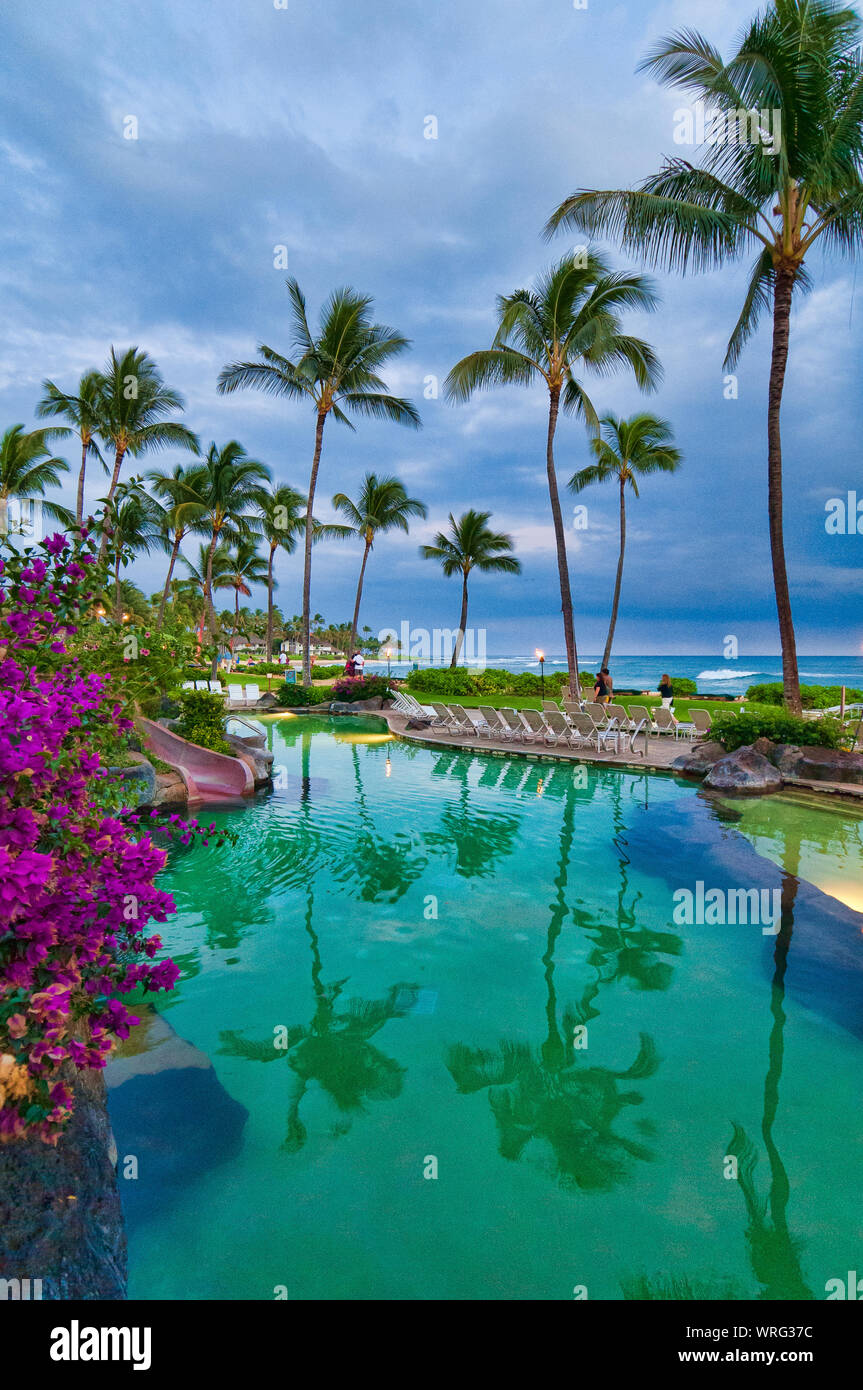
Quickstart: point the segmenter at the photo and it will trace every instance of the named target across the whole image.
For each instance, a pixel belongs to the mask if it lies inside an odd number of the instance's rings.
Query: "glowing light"
[[[535,654],[537,659],[541,662],[543,662],[545,658],[544,657],[544,652],[538,649],[537,649]]]
[[[388,757],[385,764],[385,773],[386,777],[390,777],[392,772],[392,766],[391,761]]]
[[[843,903],[854,911],[863,913],[863,886],[850,880],[822,881],[816,884],[823,892]]]

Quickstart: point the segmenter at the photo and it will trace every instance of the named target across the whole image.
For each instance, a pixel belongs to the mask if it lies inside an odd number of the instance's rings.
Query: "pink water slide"
[[[147,748],[156,756],[179,770],[187,786],[189,804],[208,802],[254,795],[255,786],[252,765],[243,758],[224,755],[186,741],[163,726],[142,717],[136,722],[146,740]]]

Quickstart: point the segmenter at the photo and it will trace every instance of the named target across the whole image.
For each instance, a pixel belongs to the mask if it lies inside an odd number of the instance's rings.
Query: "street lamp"
[[[387,679],[390,680],[390,670],[391,648],[389,647],[385,649],[385,653],[387,661]]]
[[[542,696],[544,699],[544,659],[545,661],[544,653],[538,649],[536,651],[536,656],[539,661],[541,670],[541,688]]]

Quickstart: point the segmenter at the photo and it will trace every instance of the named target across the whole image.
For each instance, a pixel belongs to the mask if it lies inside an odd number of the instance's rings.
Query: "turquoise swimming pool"
[[[434,750],[393,741],[379,720],[263,719],[275,760],[276,791],[252,804],[216,815],[237,834],[236,846],[175,852],[163,878],[179,909],[162,935],[183,976],[108,1071],[129,1237],[131,1297],[170,1299],[423,1299],[824,1298],[826,1281],[860,1265],[862,1235],[860,1098],[863,1055],[863,916],[854,908],[863,868],[860,818],[788,800],[722,806],[673,778]],[[675,921],[675,894],[700,884],[727,894],[752,888],[779,894],[778,935],[758,924],[688,925]]]

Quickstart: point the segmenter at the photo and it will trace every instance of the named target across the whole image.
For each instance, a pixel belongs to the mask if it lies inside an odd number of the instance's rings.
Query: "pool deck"
[[[400,739],[424,746],[456,749],[519,757],[529,760],[612,766],[624,769],[685,776],[672,766],[674,760],[694,745],[688,740],[665,736],[651,736],[646,751],[642,754],[643,741],[640,737],[638,751],[634,754],[628,749],[617,754],[586,747],[573,748],[557,745],[519,743],[481,736],[471,737],[433,728],[409,729],[410,717],[389,708],[379,712],[394,735]],[[831,798],[842,798],[863,807],[863,785],[812,780],[785,782],[782,791],[801,791]],[[690,777],[690,781],[701,780]]]

